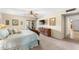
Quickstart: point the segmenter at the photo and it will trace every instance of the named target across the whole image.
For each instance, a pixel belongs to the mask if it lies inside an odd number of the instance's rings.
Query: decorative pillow
[[[15,34],[20,33],[22,32],[18,29],[13,29],[13,33]]]
[[[28,27],[23,28],[25,27],[21,28],[23,30],[28,30],[30,28]]]
[[[10,29],[12,28],[8,29],[8,31],[10,35],[13,34],[21,33],[22,32],[18,29]]]
[[[25,29],[28,30],[30,28],[26,27]]]
[[[0,29],[0,39],[2,39],[6,38],[9,34],[9,33],[7,29]]]
[[[8,31],[10,35],[13,34],[14,34],[14,29],[10,28],[9,27]]]
[[[8,29],[7,29],[9,33],[10,36],[12,34],[12,30]]]

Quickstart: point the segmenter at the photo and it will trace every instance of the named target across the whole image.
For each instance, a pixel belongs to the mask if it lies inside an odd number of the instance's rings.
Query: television
[[[45,20],[40,20],[40,24],[43,25],[46,23]]]

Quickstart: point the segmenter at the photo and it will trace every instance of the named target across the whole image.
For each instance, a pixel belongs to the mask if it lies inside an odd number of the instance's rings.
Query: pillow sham
[[[9,34],[9,33],[7,29],[0,29],[0,39],[2,39],[6,38]]]
[[[9,33],[10,36],[13,32],[11,31],[13,30],[8,29],[7,29]]]
[[[21,30],[17,29],[8,29],[8,31],[10,35],[14,34],[21,33]]]
[[[21,30],[17,29],[13,29],[13,32],[14,34],[21,33]]]

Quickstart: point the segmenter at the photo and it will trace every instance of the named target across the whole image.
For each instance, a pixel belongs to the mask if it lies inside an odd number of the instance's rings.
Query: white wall
[[[52,29],[52,36],[56,38],[60,39],[64,38],[64,31],[63,24],[64,26],[63,20],[65,19],[62,18],[62,14],[74,13],[79,12],[79,11],[78,7],[77,10],[70,12],[66,13],[65,11],[68,9],[59,8],[55,8],[55,9],[51,11],[51,14],[47,13],[45,17],[44,15],[44,19],[48,20],[46,19],[48,19],[52,17],[56,17],[56,26],[45,25],[41,27],[47,27]],[[43,19],[42,17],[41,19],[38,20],[40,20]],[[40,26],[38,25],[37,25],[38,27]],[[39,23],[38,22],[38,24],[39,24]]]
[[[38,19],[38,21],[37,21],[37,27],[41,26],[39,25],[39,20],[44,19],[48,20],[49,18],[51,18],[51,17],[56,17],[56,26],[51,26],[48,24],[48,25],[45,25],[41,27],[47,27],[52,29],[52,36],[55,36],[56,38],[62,39],[64,37],[64,32],[63,32],[63,19],[62,19],[62,16],[61,16],[62,14],[66,14],[66,12],[65,12],[68,8],[47,8],[45,9],[45,8],[42,9],[42,8],[39,9],[38,7],[37,12],[40,12],[38,14],[40,14],[40,19]],[[31,20],[28,17],[25,18],[25,17],[20,16],[20,17],[14,17],[14,16],[11,16],[9,15],[8,17],[7,15],[4,15],[3,16],[0,14],[0,23],[4,23],[4,21],[3,20],[5,20],[5,19],[10,19],[11,22],[11,19],[16,18],[16,19],[21,19],[19,21],[24,21],[25,22],[24,20]],[[69,13],[75,13],[75,12],[79,12],[79,9],[77,9],[76,11],[70,12]],[[23,27],[23,26],[20,26],[20,27]],[[25,26],[25,25],[24,25]]]
[[[0,13],[0,24],[4,23],[3,22],[2,15]]]
[[[62,30],[62,25],[61,27],[62,23],[62,22],[61,18],[62,20],[61,14],[64,14],[65,12],[65,10],[63,9],[57,9],[53,11],[52,11],[50,15],[48,13],[48,17],[46,14],[46,18],[44,15],[44,18],[38,19],[40,20],[44,19],[49,20],[49,18],[56,17],[56,26],[51,26],[50,27],[49,22],[48,20],[48,25],[43,25],[45,26],[42,25],[41,27],[46,27],[47,29],[47,27],[52,29],[52,34],[51,32],[52,36],[53,36],[60,39],[63,38],[64,33],[63,35]],[[39,20],[38,23],[37,27],[40,27],[39,23]]]
[[[7,27],[12,28],[21,28],[19,29],[25,28],[26,24],[25,21],[26,23],[27,18],[25,17],[15,15],[7,14],[3,13],[5,14],[1,13],[0,22],[0,23],[5,24],[5,20],[9,20],[9,24],[10,23]],[[19,25],[17,26],[13,26],[12,23],[12,19],[17,19],[19,23]],[[21,20],[23,23],[23,25],[21,25]]]

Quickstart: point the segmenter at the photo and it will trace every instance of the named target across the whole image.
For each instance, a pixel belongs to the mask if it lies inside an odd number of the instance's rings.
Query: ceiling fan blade
[[[33,15],[33,11],[30,11],[30,14]]]

